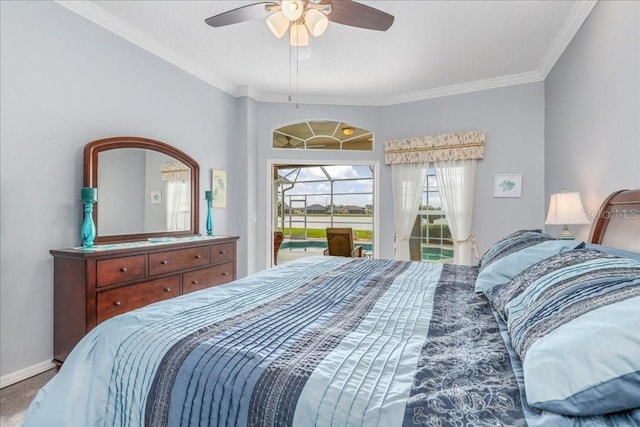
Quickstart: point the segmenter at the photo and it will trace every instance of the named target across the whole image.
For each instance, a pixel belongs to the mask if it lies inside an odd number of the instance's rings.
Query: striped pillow
[[[477,276],[474,288],[475,292],[483,292],[490,299],[490,295],[527,268],[543,260],[559,253],[584,247],[584,242],[578,242],[574,240],[548,240],[541,243],[527,247],[518,251],[505,256],[486,266]]]
[[[556,255],[529,268],[508,283],[494,295],[493,306],[503,307],[513,346],[523,362],[525,386],[528,401],[531,406],[566,415],[596,415],[640,407],[640,262],[592,250],[580,249]]]
[[[479,272],[495,261],[520,250],[543,242],[549,240],[556,240],[551,236],[543,233],[538,229],[536,230],[519,230],[505,237],[494,244],[481,258],[478,264]]]

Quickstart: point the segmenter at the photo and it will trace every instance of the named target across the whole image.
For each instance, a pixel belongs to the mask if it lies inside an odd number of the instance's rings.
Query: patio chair
[[[327,248],[324,252],[324,255],[351,257],[363,257],[363,251],[361,246],[354,246],[353,232],[352,228],[326,228],[327,244]]]
[[[277,256],[279,248],[284,238],[284,234],[283,233],[279,231],[275,231],[274,233],[273,242],[273,257],[274,257],[273,261],[274,265],[277,265]]]

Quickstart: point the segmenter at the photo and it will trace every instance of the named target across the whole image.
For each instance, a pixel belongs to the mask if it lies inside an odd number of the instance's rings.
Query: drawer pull
[[[115,301],[114,304],[115,306],[120,307],[122,305],[120,301]]]
[[[167,265],[168,263],[168,261],[166,260],[164,260],[162,261],[161,262],[162,265]]]
[[[228,272],[224,272],[223,271],[222,276],[228,276]]]
[[[226,254],[226,251],[224,250],[222,250],[218,252],[220,253],[218,254],[222,255]]]
[[[171,288],[165,288],[164,291],[168,293],[171,292]]]
[[[198,285],[198,281],[197,280],[193,280],[192,283],[192,284],[197,285]]]
[[[120,272],[127,272],[127,268],[126,267],[122,267],[121,269],[120,267]]]
[[[198,255],[195,256],[196,259],[201,259],[202,257],[202,256],[198,254]]]

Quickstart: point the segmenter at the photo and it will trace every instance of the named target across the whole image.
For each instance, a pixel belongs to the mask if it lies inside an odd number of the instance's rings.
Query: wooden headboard
[[[640,189],[622,190],[614,192],[605,199],[598,212],[597,217],[593,225],[589,239],[591,243],[604,245],[636,252],[640,252]]]

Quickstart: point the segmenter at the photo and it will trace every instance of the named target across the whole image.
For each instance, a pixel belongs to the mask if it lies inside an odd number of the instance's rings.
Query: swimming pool
[[[296,250],[317,252],[321,252],[327,248],[326,241],[316,240],[287,240],[289,241],[284,241],[280,247],[280,250]],[[453,257],[453,250],[434,247],[422,247],[422,260],[434,261],[454,258]],[[358,242],[355,244],[362,246],[364,252],[372,252],[374,246],[370,243],[362,243]]]
[[[316,240],[288,240],[290,241],[285,241],[280,245],[280,250],[287,249],[299,249],[303,250],[312,249],[320,249],[321,251],[327,248],[327,244],[326,241]],[[373,245],[370,243],[361,243],[359,242],[355,244],[363,247],[363,251],[372,251]]]

